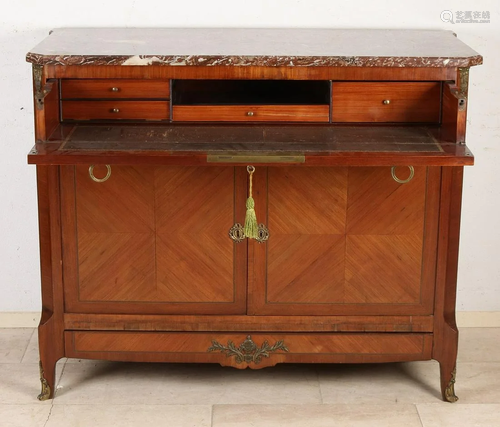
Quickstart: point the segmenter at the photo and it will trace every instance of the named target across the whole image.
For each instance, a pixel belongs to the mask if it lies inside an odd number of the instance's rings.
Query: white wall
[[[346,28],[421,28],[452,29],[464,41],[484,56],[485,65],[471,69],[470,104],[467,143],[476,156],[476,166],[466,169],[464,196],[459,281],[458,309],[465,311],[500,311],[500,169],[499,164],[500,110],[498,74],[500,67],[500,3],[496,0],[483,1],[421,0],[417,2],[405,2],[401,0],[372,1],[290,0],[233,0],[165,1],[135,0],[70,2],[66,0],[17,0],[3,3],[0,18],[0,124],[0,213],[0,311],[36,311],[40,310],[39,267],[36,214],[35,169],[26,165],[26,155],[33,143],[33,106],[31,94],[31,68],[24,60],[26,53],[47,35],[50,28],[78,26],[237,27],[323,27]],[[447,9],[465,11],[491,11],[491,24],[451,24],[440,21],[440,12]]]

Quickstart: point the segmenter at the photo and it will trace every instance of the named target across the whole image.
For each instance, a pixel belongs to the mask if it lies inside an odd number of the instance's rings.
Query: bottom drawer
[[[373,333],[367,334],[335,333],[287,334],[273,333],[193,333],[127,332],[96,332],[70,331],[65,334],[66,357],[112,360],[156,362],[189,362],[218,363],[239,368],[259,368],[282,363],[361,363],[427,360],[431,358],[432,342],[432,334],[408,333]]]

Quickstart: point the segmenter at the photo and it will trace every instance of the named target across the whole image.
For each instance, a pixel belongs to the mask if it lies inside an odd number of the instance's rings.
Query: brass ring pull
[[[89,168],[89,175],[91,179],[95,182],[100,183],[107,181],[110,178],[111,174],[111,169],[110,165],[106,165],[107,171],[107,172],[104,178],[99,178],[95,177],[94,172],[94,166],[96,165],[91,165]]]
[[[408,166],[410,172],[408,178],[404,179],[401,179],[396,176],[395,169],[397,167],[393,166],[391,169],[391,174],[393,179],[398,183],[404,184],[409,182],[413,179],[414,175],[414,170],[413,166]]]

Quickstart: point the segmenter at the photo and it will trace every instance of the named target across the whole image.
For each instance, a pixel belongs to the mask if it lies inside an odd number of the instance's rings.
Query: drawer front
[[[151,80],[106,79],[93,79],[89,80],[77,79],[65,80],[63,79],[61,83],[62,99],[116,99],[133,98],[156,99],[168,99],[170,96],[170,86],[169,81]]]
[[[276,121],[283,122],[329,122],[329,105],[249,105],[227,106],[189,106],[177,105],[173,107],[173,121],[209,121],[268,122]]]
[[[117,120],[121,119],[136,120],[151,120],[156,121],[169,119],[169,101],[62,101],[62,116],[63,120]]]
[[[417,82],[413,83],[399,82],[334,82],[332,92],[332,122],[405,122],[438,123],[440,119],[440,100],[441,84],[437,82]]]
[[[66,357],[119,360],[166,361],[191,362],[210,362],[242,368],[257,368],[274,365],[278,363],[341,362],[351,362],[355,363],[418,360],[427,360],[431,358],[432,334],[412,333],[379,333],[363,334],[341,333],[314,333],[304,334],[282,333],[213,333],[107,332],[68,331],[66,337]]]

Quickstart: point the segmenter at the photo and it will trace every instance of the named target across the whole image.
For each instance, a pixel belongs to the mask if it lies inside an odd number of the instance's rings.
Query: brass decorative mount
[[[229,237],[236,243],[242,243],[246,238],[244,231],[244,227],[239,223],[235,223],[230,229],[228,233]],[[259,243],[263,243],[267,241],[270,235],[269,231],[265,225],[261,223],[258,226],[258,237],[254,239]]]
[[[45,84],[42,84],[43,70],[43,65],[34,64],[33,67],[34,93],[35,102],[37,110],[42,110],[44,106],[44,99],[50,92],[52,88],[52,83],[49,82]]]
[[[456,367],[455,367],[452,372],[450,381],[444,392],[444,397],[446,401],[453,403],[459,400],[455,393],[454,389],[454,385],[456,381]]]
[[[215,340],[212,340],[212,346],[207,349],[208,352],[218,351],[226,355],[226,357],[234,357],[237,364],[244,363],[252,363],[259,364],[262,360],[263,357],[268,358],[271,352],[272,353],[280,350],[288,353],[289,349],[285,345],[283,340],[278,341],[272,346],[270,346],[267,340],[263,342],[262,346],[259,348],[252,339],[249,334],[244,341],[237,348],[233,342],[234,341],[229,340],[226,347]]]
[[[39,363],[40,376],[41,386],[41,393],[37,396],[38,400],[43,401],[44,401],[49,399],[51,394],[51,390],[49,385],[45,377],[43,366],[41,360]]]

